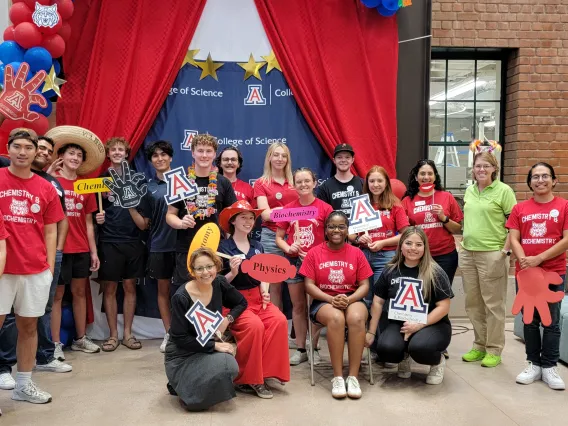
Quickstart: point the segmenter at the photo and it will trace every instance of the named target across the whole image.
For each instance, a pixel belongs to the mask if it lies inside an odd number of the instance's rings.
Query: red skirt
[[[239,366],[239,373],[233,383],[237,384],[262,384],[266,378],[274,378],[287,383],[290,379],[289,353],[288,346],[288,324],[286,318],[277,307],[270,303],[263,310],[260,287],[247,290],[239,290],[248,302],[248,307],[235,321],[231,326],[231,331],[237,342],[237,351],[236,360]],[[230,311],[223,307],[223,314],[226,315]]]

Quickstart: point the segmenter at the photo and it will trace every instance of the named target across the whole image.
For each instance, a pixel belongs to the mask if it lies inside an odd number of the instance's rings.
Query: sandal
[[[142,345],[140,341],[136,339],[137,338],[133,335],[127,339],[123,339],[121,343],[125,346],[132,350],[136,350],[141,349]]]
[[[118,339],[114,337],[109,337],[102,345],[102,351],[107,352],[112,352],[116,350],[118,346]]]

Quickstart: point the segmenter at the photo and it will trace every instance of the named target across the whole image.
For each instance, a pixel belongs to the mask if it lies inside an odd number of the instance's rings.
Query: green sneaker
[[[501,356],[494,355],[490,353],[486,354],[481,363],[481,366],[490,368],[495,367],[501,363]]]
[[[486,356],[486,352],[483,352],[476,349],[471,349],[470,351],[462,356],[462,360],[466,362],[474,362],[483,360]]]

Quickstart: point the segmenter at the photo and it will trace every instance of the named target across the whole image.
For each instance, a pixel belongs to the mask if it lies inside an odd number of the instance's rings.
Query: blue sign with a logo
[[[219,152],[226,146],[237,146],[243,155],[244,166],[239,175],[240,179],[251,182],[262,175],[265,156],[268,148],[273,142],[283,142],[290,148],[293,169],[304,166],[313,169],[320,180],[328,178],[331,172],[331,163],[303,117],[281,72],[274,70],[267,75],[261,70],[262,82],[253,77],[243,82],[245,71],[235,63],[226,63],[217,73],[219,82],[210,77],[200,80],[201,70],[188,64],[180,71],[165,103],[144,142],[144,149],[153,141],[161,139],[171,142],[174,148],[173,168],[183,166],[185,170],[192,162],[190,146],[193,137],[201,133],[208,133],[217,137],[219,142]],[[150,176],[154,174],[153,169],[142,149],[135,158],[136,169]]]

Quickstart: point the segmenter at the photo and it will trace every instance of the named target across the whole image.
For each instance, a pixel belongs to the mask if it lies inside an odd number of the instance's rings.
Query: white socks
[[[32,373],[30,372],[17,372],[15,382],[16,380],[16,388],[20,389],[24,388],[27,384],[31,382],[33,380],[31,379]]]

